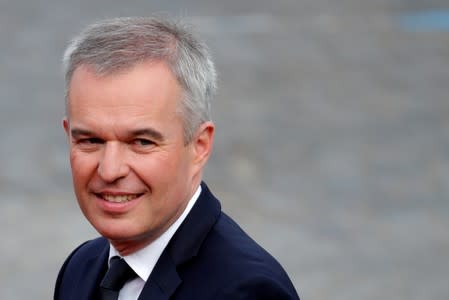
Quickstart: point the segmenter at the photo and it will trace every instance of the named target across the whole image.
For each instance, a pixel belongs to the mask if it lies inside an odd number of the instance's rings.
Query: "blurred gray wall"
[[[79,211],[72,190],[65,137],[61,125],[64,92],[60,58],[67,41],[86,24],[106,17],[140,15],[163,12],[182,17],[194,25],[208,43],[215,57],[220,75],[219,93],[214,103],[214,119],[218,127],[214,154],[208,166],[205,179],[222,201],[224,209],[283,264],[303,299],[449,299],[449,30],[425,25],[403,17],[426,11],[448,11],[448,0],[355,0],[139,1],[55,1],[0,0],[0,225],[4,234],[0,247],[0,299],[50,299],[58,269],[69,252],[81,242],[96,235]],[[444,13],[439,22],[444,25]]]

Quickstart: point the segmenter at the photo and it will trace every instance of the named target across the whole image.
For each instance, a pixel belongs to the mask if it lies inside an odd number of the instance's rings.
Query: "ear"
[[[209,121],[202,124],[199,128],[195,137],[192,141],[193,151],[194,156],[193,159],[193,163],[201,167],[202,168],[206,163],[212,152],[214,138],[215,128],[214,124]]]
[[[68,121],[67,117],[64,117],[62,121],[64,130],[65,130],[67,137],[70,137],[70,130],[69,119]]]

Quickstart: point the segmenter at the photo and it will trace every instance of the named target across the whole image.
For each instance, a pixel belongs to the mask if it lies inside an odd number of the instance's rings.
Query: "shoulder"
[[[222,254],[225,262],[236,264],[244,268],[249,268],[250,270],[254,268],[265,268],[274,271],[282,271],[282,268],[275,258],[254,240],[231,218],[226,213],[221,213],[220,217],[208,236],[208,238],[205,242],[205,247],[212,247],[214,251]]]
[[[95,239],[84,242],[71,252],[72,253],[68,256],[63,265],[60,272],[63,272],[69,265],[73,264],[77,265],[78,263],[99,255],[101,251],[102,251],[108,246],[108,242],[104,237],[100,237]]]
[[[65,288],[67,284],[74,282],[76,278],[82,276],[82,272],[81,268],[90,260],[99,256],[106,249],[108,245],[108,241],[103,238],[99,238],[87,241],[80,245],[74,250],[70,254],[66,259],[63,264],[58,274],[55,286],[54,295],[54,299],[59,299],[60,290]]]
[[[292,284],[281,280],[277,277],[272,277],[268,274],[254,274],[250,276],[244,276],[234,280],[230,281],[221,288],[217,292],[213,299],[218,300],[232,299],[235,300],[249,300],[253,299],[264,300],[269,300],[273,299],[280,300],[299,300],[299,297]]]
[[[234,220],[224,213],[222,213],[211,235],[211,238],[218,242],[221,247],[221,251],[226,258],[242,266],[242,268],[246,268],[250,270],[257,270],[261,272],[270,272],[274,275],[279,274],[283,276],[286,275],[282,267],[274,257],[247,234]],[[225,253],[229,253],[233,255],[225,255]]]
[[[198,257],[204,267],[203,271],[207,274],[215,274],[206,280],[213,286],[213,282],[220,284],[213,299],[299,299],[294,287],[287,274],[277,260],[255,241],[234,221],[224,213],[221,213],[216,223],[209,233],[202,246]]]

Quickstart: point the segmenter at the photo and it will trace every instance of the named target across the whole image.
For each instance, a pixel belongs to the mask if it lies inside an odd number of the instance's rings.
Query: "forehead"
[[[67,116],[72,124],[110,128],[123,128],[150,124],[159,127],[166,126],[170,123],[179,123],[179,104],[182,99],[182,90],[176,79],[168,67],[163,62],[150,62],[139,64],[129,69],[117,73],[102,75],[97,74],[92,67],[86,66],[78,67],[73,74],[68,92],[68,103]]]
[[[149,106],[153,107],[164,104],[177,103],[181,101],[182,90],[178,82],[173,74],[166,64],[162,62],[144,62],[127,69],[108,74],[98,74],[93,67],[87,65],[83,65],[75,69],[69,86],[67,95],[69,108],[73,109],[77,106],[86,104],[92,107],[98,106],[106,108],[116,105],[127,106],[137,105],[142,106]]]

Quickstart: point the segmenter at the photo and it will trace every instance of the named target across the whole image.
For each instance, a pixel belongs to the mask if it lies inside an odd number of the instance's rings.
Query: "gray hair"
[[[203,123],[210,120],[210,102],[216,91],[216,73],[214,65],[206,45],[193,34],[187,27],[173,21],[156,17],[133,17],[129,18],[117,18],[102,21],[89,26],[71,41],[64,54],[63,61],[67,95],[74,71],[81,65],[87,65],[93,68],[97,74],[106,75],[130,68],[144,61],[163,61],[168,65],[183,90],[183,97],[179,112],[183,120],[184,128],[184,138],[186,143],[191,141],[198,127]]]

